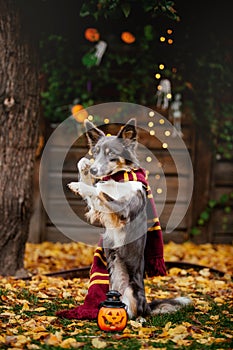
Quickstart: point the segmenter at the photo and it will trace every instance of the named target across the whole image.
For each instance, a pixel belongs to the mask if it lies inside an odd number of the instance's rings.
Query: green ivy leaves
[[[221,197],[217,200],[209,200],[209,201],[205,210],[201,212],[201,213],[197,221],[197,226],[191,228],[190,233],[193,236],[201,234],[202,230],[200,229],[203,227],[208,223],[210,219],[214,209],[217,207],[223,210],[223,214],[230,214],[232,210],[231,201],[232,203],[233,196],[233,192],[230,193],[226,193],[220,196]],[[227,229],[228,217],[223,215],[222,218],[222,229],[225,230]]]

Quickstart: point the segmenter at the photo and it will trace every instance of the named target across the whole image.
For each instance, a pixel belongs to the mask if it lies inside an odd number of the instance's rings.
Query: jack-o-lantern
[[[136,39],[134,35],[132,33],[128,32],[123,32],[121,35],[121,37],[122,41],[123,41],[128,44],[130,44],[134,43]]]
[[[101,330],[106,331],[121,331],[126,327],[128,318],[127,315],[126,309],[126,305],[122,302],[121,303],[120,298],[121,294],[117,291],[111,290],[106,294],[107,298],[106,300],[99,305],[99,310],[97,318],[98,325]]]
[[[97,29],[95,28],[87,28],[85,31],[84,35],[87,40],[91,42],[95,42],[99,40],[100,39],[100,35]]]

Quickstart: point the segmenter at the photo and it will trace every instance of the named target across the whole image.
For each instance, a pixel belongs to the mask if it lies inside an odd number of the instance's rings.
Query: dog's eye
[[[109,150],[108,156],[113,157],[115,157],[116,156],[114,152],[110,151]]]
[[[109,161],[110,161],[114,162],[118,160],[118,158],[114,152],[110,151],[108,155],[110,157]]]

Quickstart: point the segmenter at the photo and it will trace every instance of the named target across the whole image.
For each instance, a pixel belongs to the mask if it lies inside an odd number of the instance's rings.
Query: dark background
[[[70,38],[71,44],[71,48],[77,49],[78,46],[86,43],[83,34],[85,27],[97,27],[101,33],[102,40],[108,39],[112,32],[117,34],[132,27],[136,33],[144,19],[150,16],[143,15],[139,6],[133,5],[131,14],[127,20],[121,12],[119,16],[117,14],[109,19],[102,18],[97,24],[94,18],[90,16],[82,18],[78,15],[83,1],[69,0],[50,0],[44,1],[17,0],[18,3],[22,10],[25,28],[32,36],[36,40],[40,39],[44,36],[51,34],[56,34],[63,35]],[[206,1],[196,1],[176,0],[174,6],[181,19],[179,23],[163,16],[148,21],[155,25],[156,29],[160,32],[169,25],[175,28],[175,33],[176,45],[182,47],[185,41],[186,48],[194,56],[196,51],[206,51],[214,41],[219,39],[223,44],[228,45],[232,44],[232,31],[231,20],[232,22],[231,2],[226,0],[220,2]],[[116,43],[121,39],[115,39]]]

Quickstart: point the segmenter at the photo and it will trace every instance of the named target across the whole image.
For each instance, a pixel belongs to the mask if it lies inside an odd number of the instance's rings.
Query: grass
[[[129,321],[126,329],[120,333],[107,333],[100,331],[95,321],[87,321],[60,319],[54,316],[57,310],[70,307],[76,304],[74,297],[63,298],[58,296],[51,298],[41,298],[39,293],[31,292],[29,282],[22,288],[17,287],[17,282],[11,282],[6,290],[2,285],[0,292],[2,314],[10,313],[4,317],[0,317],[1,326],[0,349],[18,348],[23,349],[44,349],[48,350],[73,349],[72,344],[77,348],[86,349],[102,348],[109,349],[161,349],[165,350],[176,349],[230,349],[233,337],[232,328],[233,309],[230,297],[232,285],[229,279],[219,278],[212,276],[217,282],[222,281],[222,289],[208,293],[197,291],[196,294],[192,291],[193,304],[173,314],[155,316],[147,318],[146,322],[141,324],[137,321]],[[165,277],[160,277],[160,292],[169,291],[170,286]],[[179,278],[181,285],[186,283],[185,278]],[[147,283],[150,287],[154,285],[151,278]],[[44,287],[42,297],[45,297],[46,287]],[[93,339],[97,339],[97,344],[93,343]],[[51,283],[48,283],[48,288],[51,288]],[[158,286],[154,287],[158,292]],[[189,294],[189,287],[186,292]],[[7,335],[4,337],[4,330]],[[29,307],[24,307],[28,303]]]

